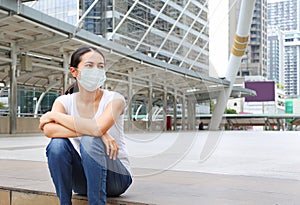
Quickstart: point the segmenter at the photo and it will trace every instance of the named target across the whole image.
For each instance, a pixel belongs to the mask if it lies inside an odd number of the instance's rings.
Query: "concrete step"
[[[32,190],[17,188],[1,187],[0,185],[0,205],[45,205],[49,204],[54,205],[59,205],[59,200],[55,194],[56,193]],[[120,197],[116,198],[108,198],[107,201],[107,205],[151,205],[147,203],[141,203],[133,202],[123,199]],[[74,194],[72,200],[72,204],[75,205],[88,205],[88,202],[87,197]]]

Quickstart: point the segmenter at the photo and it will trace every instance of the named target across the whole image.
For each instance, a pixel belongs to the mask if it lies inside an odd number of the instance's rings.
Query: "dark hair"
[[[72,57],[71,55],[70,66],[71,67],[77,68],[77,67],[81,60],[81,56],[91,51],[94,51],[98,53],[103,57],[105,63],[105,58],[102,52],[101,52],[95,48],[93,47],[82,47],[73,52]]]
[[[69,94],[75,93],[79,91],[78,85],[76,80],[75,82],[71,84],[65,92],[64,94],[66,95]]]
[[[93,47],[82,47],[73,52],[73,53],[71,57],[70,63],[70,67],[72,67],[77,68],[79,63],[81,62],[81,56],[91,51],[94,51],[98,53],[103,57],[105,63],[105,58],[102,52]],[[65,94],[71,94],[79,91],[78,85],[76,80],[76,82],[75,82],[69,86],[69,87],[65,92]]]

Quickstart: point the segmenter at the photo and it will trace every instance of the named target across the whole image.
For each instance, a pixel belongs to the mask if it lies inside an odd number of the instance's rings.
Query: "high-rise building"
[[[300,31],[285,31],[284,40],[284,45],[285,51],[284,60],[285,66],[284,70],[285,70],[284,76],[285,80],[285,93],[290,96],[293,95],[299,95],[300,93]]]
[[[284,38],[284,77],[285,95],[300,95],[300,4],[299,0],[270,0],[268,3],[268,26],[277,26],[283,32]],[[271,65],[275,63],[270,61]],[[273,56],[273,53],[269,54]],[[276,52],[275,50],[271,52]]]
[[[268,3],[268,25],[279,26],[281,30],[285,31],[294,30],[298,30],[300,29],[299,24],[300,24],[299,19],[299,4],[300,2],[297,0],[269,0]]]
[[[95,0],[41,0],[28,3],[27,5],[87,30],[131,49],[135,52],[140,52],[152,57],[181,67],[200,72],[205,74],[209,74],[209,46],[208,17],[208,0],[169,0],[171,1],[155,0],[150,1],[144,0],[137,1],[131,0],[103,0],[99,1]]]
[[[252,19],[252,24],[251,24],[249,40],[247,48],[245,54],[242,58],[242,62],[238,72],[238,76],[260,76],[267,77],[267,16],[267,4],[266,0],[257,0],[255,3],[255,7]],[[237,26],[238,19],[239,15],[241,1],[230,0],[229,3],[230,3],[229,7],[231,8],[229,16],[229,37],[230,49],[233,42]]]
[[[285,85],[284,80],[284,37],[283,33],[278,26],[268,26],[268,79],[274,81],[281,86]]]

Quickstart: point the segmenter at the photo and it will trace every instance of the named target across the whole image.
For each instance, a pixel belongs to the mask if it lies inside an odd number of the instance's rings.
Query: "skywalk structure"
[[[127,101],[126,130],[141,129],[166,129],[166,123],[167,107],[172,107],[173,128],[179,123],[183,129],[195,129],[195,104],[203,101],[217,98],[221,92],[228,88],[231,96],[241,96],[255,93],[248,90],[232,87],[230,80],[213,78],[208,75],[208,44],[207,1],[96,1],[81,1],[77,5],[78,13],[69,8],[69,14],[75,14],[77,21],[68,23],[40,12],[23,4],[25,1],[0,0],[0,69],[1,91],[9,89],[9,123],[3,123],[0,131],[12,133],[22,132],[23,122],[18,117],[18,101],[17,90],[22,86],[40,89],[41,93],[36,100],[34,117],[37,117],[39,107],[46,93],[55,90],[63,93],[72,81],[69,75],[68,64],[70,55],[76,48],[86,45],[94,46],[103,52],[107,60],[108,80],[104,87],[123,93]],[[134,105],[141,105],[145,107],[147,115],[146,123],[140,124],[134,117]],[[182,113],[179,122],[177,122],[177,104],[181,104]],[[154,122],[158,114],[162,115],[162,122]],[[59,1],[60,6],[64,5],[63,1]],[[154,110],[158,106],[161,110]],[[55,0],[50,2],[55,5]]]

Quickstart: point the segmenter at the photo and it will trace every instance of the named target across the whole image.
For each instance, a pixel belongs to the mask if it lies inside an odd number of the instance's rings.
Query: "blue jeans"
[[[88,196],[89,205],[106,205],[106,196],[118,196],[125,192],[133,181],[129,173],[119,159],[112,160],[106,155],[105,146],[100,138],[87,136],[82,136],[80,147],[81,158],[68,138],[52,138],[46,149],[46,152],[48,160],[48,165],[53,182],[55,186],[56,192],[60,200],[60,205],[71,205],[72,194],[72,190],[76,193]]]

